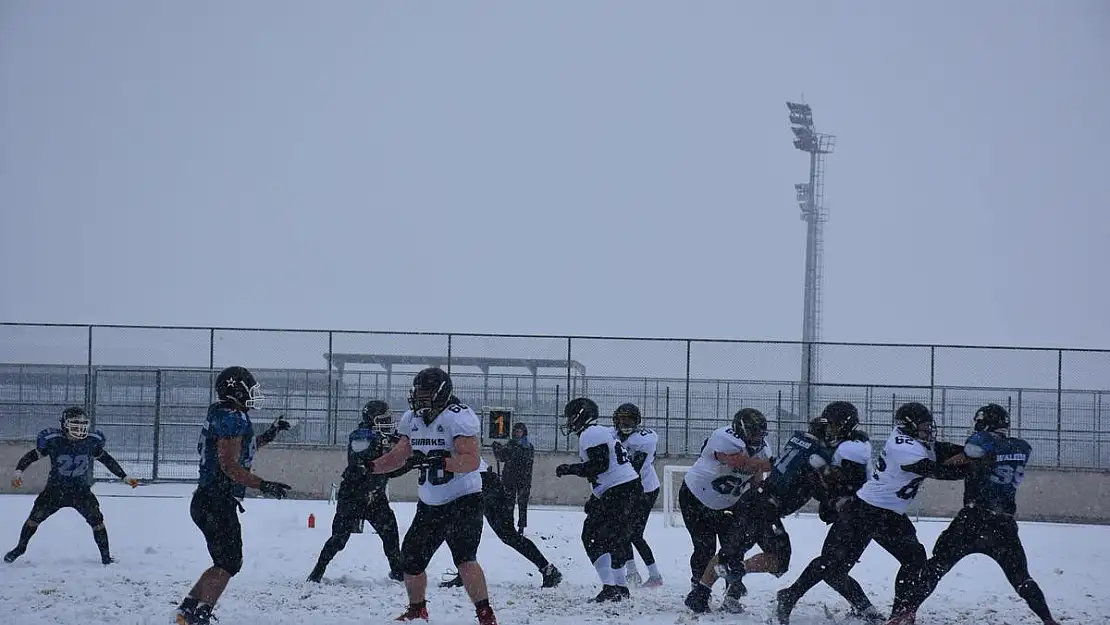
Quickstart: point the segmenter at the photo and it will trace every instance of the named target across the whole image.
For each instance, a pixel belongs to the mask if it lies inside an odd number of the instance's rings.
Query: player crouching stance
[[[564,435],[575,434],[579,436],[579,457],[583,462],[556,466],[556,476],[574,475],[586,478],[592,486],[592,494],[585,506],[586,517],[583,523],[582,540],[587,554],[597,571],[603,585],[601,592],[594,598],[595,602],[618,601],[630,598],[624,566],[633,557],[630,531],[636,502],[643,495],[639,476],[621,442],[615,438],[611,429],[598,425],[599,411],[597,403],[582,396],[567,403],[564,410],[566,422],[562,428]]]
[[[64,409],[61,419],[61,428],[48,428],[38,433],[36,447],[18,461],[12,483],[13,488],[21,487],[23,471],[41,457],[49,457],[51,462],[50,473],[45,487],[35,500],[30,513],[22,528],[17,546],[4,556],[5,563],[12,563],[25,552],[29,542],[40,524],[62,508],[69,507],[75,509],[92,528],[94,539],[101,555],[102,563],[106,565],[112,562],[107,533],[98,500],[92,492],[87,475],[94,459],[100,462],[111,472],[134,488],[139,481],[128,477],[118,463],[104,448],[105,438],[100,431],[89,431],[90,422],[84,410],[78,406]]]
[[[398,425],[399,438],[390,452],[367,464],[372,474],[384,474],[397,470],[411,459],[411,466],[420,469],[417,511],[401,544],[402,566],[409,603],[408,609],[396,619],[406,621],[429,618],[426,604],[427,566],[436,550],[446,541],[475,610],[480,625],[496,625],[497,621],[489,602],[485,574],[476,557],[483,529],[482,479],[478,471],[481,460],[479,445],[480,423],[476,413],[452,395],[452,383],[447,373],[438,368],[426,368],[414,377],[409,399],[410,410],[406,411]]]
[[[260,407],[263,400],[261,388],[250,371],[244,367],[233,366],[222,370],[213,383],[218,401],[209,406],[198,444],[200,459],[198,484],[190,503],[190,517],[204,536],[213,565],[203,572],[177,609],[176,620],[177,625],[208,625],[213,619],[212,610],[233,576],[239,572],[243,563],[241,526],[237,516],[243,509],[240,503],[248,487],[257,489],[265,495],[281,499],[291,487],[283,483],[266,481],[250,472],[256,450],[272,442],[279,431],[288,429],[291,424],[279,417],[268,430],[256,437],[248,411]]]

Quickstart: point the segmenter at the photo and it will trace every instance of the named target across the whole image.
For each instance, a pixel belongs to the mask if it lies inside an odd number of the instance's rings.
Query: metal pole
[[[689,451],[690,417],[690,396],[691,374],[691,355],[692,341],[686,340],[686,361],[685,384],[685,425],[683,451],[684,454]]]
[[[209,370],[210,374],[209,389],[209,395],[210,393],[209,401],[210,405],[214,400],[214,389],[215,361],[214,355],[215,351],[214,347],[215,341],[215,329],[210,327],[210,351]]]
[[[160,407],[162,400],[162,370],[156,371],[155,388],[155,400],[153,418],[153,428],[152,465],[151,480],[157,480],[160,457],[160,438],[161,430]]]
[[[447,372],[449,376],[451,372],[452,348],[452,334],[449,333],[447,336]]]
[[[568,392],[567,399],[570,400],[570,395],[573,391],[572,388],[571,375],[572,365],[571,367],[572,357],[572,338],[567,336],[567,386]]]
[[[670,407],[670,401],[669,384],[665,389],[665,404],[664,427],[665,432],[664,455],[669,456],[670,454]]]
[[[1063,466],[1062,457],[1062,398],[1063,376],[1063,350],[1058,350],[1058,364],[1057,387],[1057,423],[1056,427],[1057,437],[1057,467]]]
[[[332,381],[333,377],[333,332],[329,331],[327,335],[328,339],[328,356],[327,385],[328,389],[327,394],[327,406],[325,415],[328,432],[328,439],[332,445],[337,444],[338,417],[337,410],[333,410],[333,406],[337,406],[338,400],[338,396],[333,397],[333,385]]]
[[[86,412],[90,417],[90,422],[94,418],[93,414],[94,412],[92,399],[93,393],[93,386],[95,382],[93,374],[93,325],[88,326],[87,341],[87,365],[85,403]]]
[[[935,372],[935,346],[930,346],[930,389],[929,391],[930,395],[930,411],[934,411]]]

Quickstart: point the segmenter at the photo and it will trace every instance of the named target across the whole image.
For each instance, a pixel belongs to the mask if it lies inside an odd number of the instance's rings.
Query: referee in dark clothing
[[[510,440],[506,445],[494,440],[492,445],[495,456],[502,463],[501,476],[503,487],[510,501],[510,506],[519,506],[519,514],[517,520],[517,531],[522,534],[527,525],[527,509],[532,481],[534,458],[534,448],[528,437],[527,426],[522,422],[517,422],[512,427]]]

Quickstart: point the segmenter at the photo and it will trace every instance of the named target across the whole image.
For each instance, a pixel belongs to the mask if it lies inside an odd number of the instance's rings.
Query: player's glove
[[[263,495],[279,499],[284,498],[291,486],[287,484],[265,480],[261,480],[259,488]]]
[[[413,457],[413,467],[420,468],[429,471],[440,471],[445,470],[445,462],[447,457],[442,455],[433,455],[420,452],[414,452]]]
[[[132,477],[125,476],[121,478],[121,481],[134,488],[138,487],[140,484],[138,480]]]
[[[568,464],[561,464],[556,467],[555,471],[556,477],[562,477],[571,474],[570,465]]]
[[[285,431],[291,429],[291,424],[284,417],[284,415],[279,415],[270,427],[278,431]]]
[[[13,476],[11,482],[11,486],[16,489],[20,488],[23,482],[22,478],[23,472],[21,471],[16,471]]]

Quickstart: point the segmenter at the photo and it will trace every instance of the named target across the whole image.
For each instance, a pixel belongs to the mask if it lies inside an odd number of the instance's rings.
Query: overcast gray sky
[[[1110,162],[1110,8],[1096,0],[1004,0],[912,2],[189,2],[75,2],[6,0],[0,8],[0,320],[787,339],[800,339],[805,231],[792,188],[807,177],[807,158],[792,148],[785,101],[803,98],[812,105],[819,130],[839,136],[828,166],[823,339],[1110,347],[1106,171]]]

